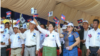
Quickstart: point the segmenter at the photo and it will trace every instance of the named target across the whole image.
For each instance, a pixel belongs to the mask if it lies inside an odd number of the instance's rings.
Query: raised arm
[[[35,22],[38,29],[40,31],[44,34],[47,34],[48,31],[44,29],[39,26],[37,21],[34,17],[34,22]]]
[[[19,35],[21,39],[25,39],[26,37],[26,32],[25,32],[22,34],[19,29],[18,31]]]

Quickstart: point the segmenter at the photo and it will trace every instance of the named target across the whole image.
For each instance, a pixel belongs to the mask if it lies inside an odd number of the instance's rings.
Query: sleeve
[[[21,40],[21,44],[25,44],[24,40],[22,38]]]
[[[75,32],[74,35],[75,38],[78,38],[79,36],[78,32]]]
[[[59,47],[61,46],[59,34],[57,33],[55,37],[56,37],[56,42]]]
[[[42,28],[38,25],[37,27],[39,31],[43,33],[43,34],[47,34],[48,31]]]
[[[11,26],[10,29],[9,33],[10,35],[13,34],[13,28]]]
[[[40,34],[41,33],[37,32],[37,39],[36,50],[39,50],[40,46]]]
[[[85,45],[86,43],[86,48],[89,49],[89,36],[88,35],[90,34],[89,30],[86,38],[86,42]]]
[[[5,46],[6,45],[10,44],[9,43],[8,40],[10,36],[8,35],[10,34],[6,34]]]
[[[26,31],[22,34],[23,33],[19,33],[19,35],[21,39],[25,39],[26,37]]]
[[[11,40],[12,35],[10,37],[10,41],[13,42],[11,41],[12,39]]]

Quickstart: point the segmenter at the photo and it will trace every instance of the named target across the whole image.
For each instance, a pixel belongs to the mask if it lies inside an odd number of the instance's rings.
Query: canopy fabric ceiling
[[[46,19],[48,18],[48,13],[49,11],[53,11],[54,13],[55,14],[51,17],[50,18],[50,19],[48,20],[53,21],[52,19],[55,15],[56,16],[60,19],[62,13],[63,14],[66,16],[66,20],[73,22],[75,25],[78,25],[77,20],[81,18],[85,19],[83,20],[88,20],[90,24],[91,22],[92,24],[93,19],[95,19],[95,18],[100,20],[100,0],[1,0],[1,7],[10,9],[16,12],[22,13],[27,15],[31,15],[31,9],[30,11],[31,7],[35,7],[33,8],[37,9],[37,11],[39,15],[39,17]],[[61,22],[63,22],[62,20]]]

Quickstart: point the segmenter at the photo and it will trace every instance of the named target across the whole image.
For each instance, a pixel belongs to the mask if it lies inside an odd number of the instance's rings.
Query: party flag
[[[11,17],[11,11],[7,11],[6,13],[6,17]]]
[[[65,17],[62,13],[61,18],[64,22],[65,21]]]
[[[32,7],[31,10],[31,14],[34,14],[34,7]]]
[[[53,15],[53,11],[49,11],[51,12],[48,12],[48,17],[54,16]]]
[[[16,25],[17,24],[19,24],[20,20],[21,19],[17,19]]]
[[[35,8],[34,10],[34,14],[37,14],[37,10]]]

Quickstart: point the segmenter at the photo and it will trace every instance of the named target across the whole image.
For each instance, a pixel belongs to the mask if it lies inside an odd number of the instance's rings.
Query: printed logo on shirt
[[[6,35],[3,35],[3,39],[5,36]]]

